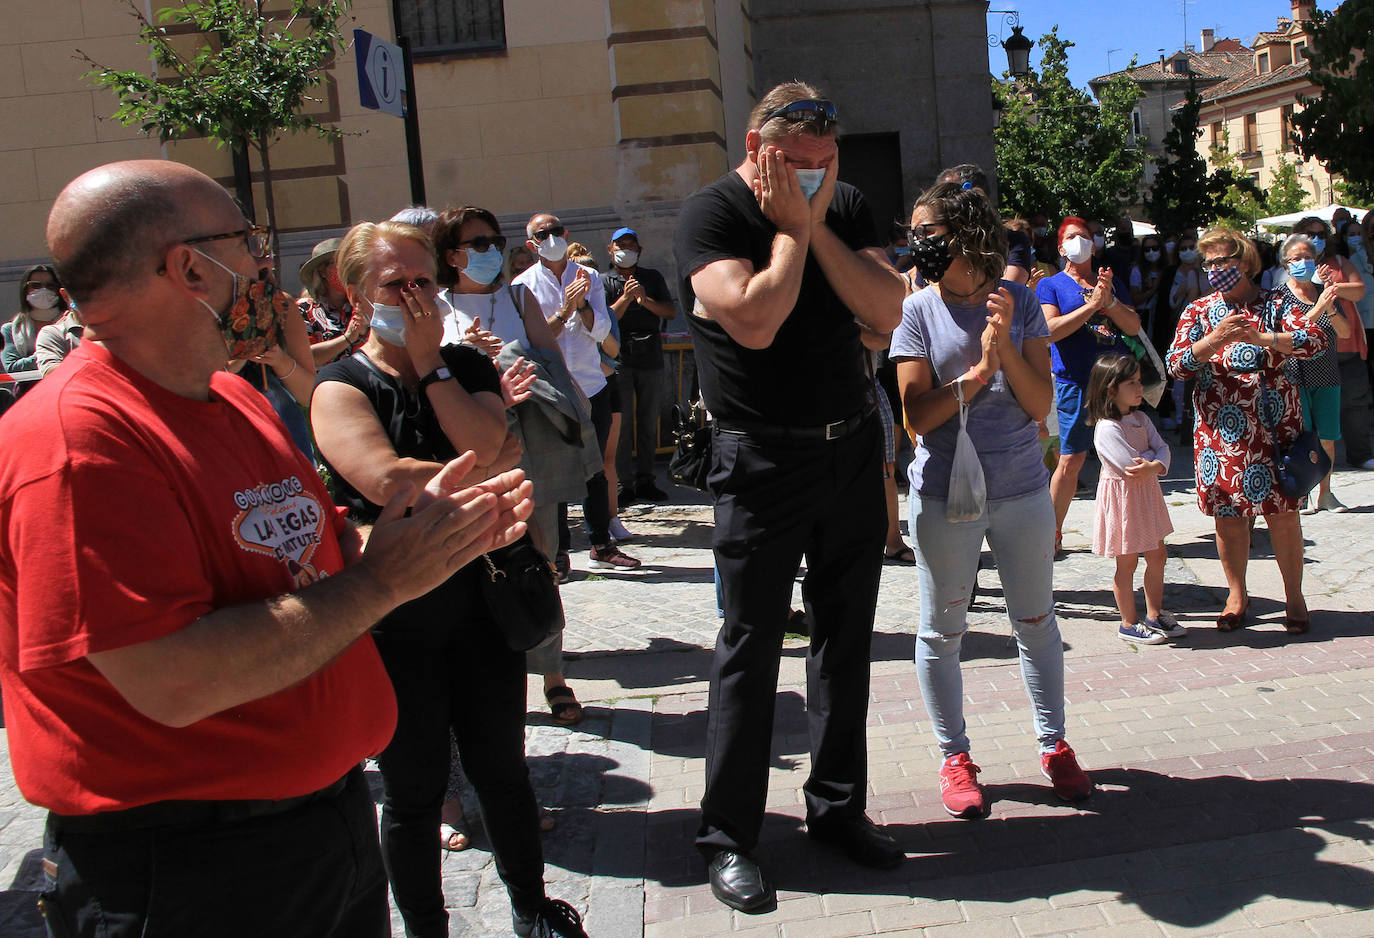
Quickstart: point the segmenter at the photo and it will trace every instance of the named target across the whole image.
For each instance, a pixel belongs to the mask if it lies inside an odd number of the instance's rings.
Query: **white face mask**
[[[1093,235],[1092,243],[1095,249],[1100,250],[1105,246],[1105,239],[1104,235]]]
[[[636,250],[618,249],[612,255],[614,265],[620,268],[627,269],[635,266],[640,256],[640,252]]]
[[[1153,262],[1159,260],[1160,256],[1160,251],[1152,249],[1144,252],[1144,256],[1148,262]]]
[[[35,319],[42,319],[42,313],[54,310],[58,304],[59,296],[56,291],[46,287],[33,290],[26,294],[26,300],[33,309],[31,313]]]
[[[1165,249],[1171,253],[1175,250],[1176,242],[1172,241],[1165,242]]]
[[[551,263],[555,263],[564,259],[567,255],[568,243],[564,237],[551,235],[543,241],[539,243],[537,249],[540,257]]]
[[[1193,249],[1187,249],[1180,251],[1179,258],[1182,262],[1190,264],[1194,263],[1199,257],[1199,253]]]
[[[1082,236],[1073,236],[1064,240],[1062,247],[1062,252],[1069,262],[1076,263],[1082,263],[1088,260],[1092,254],[1092,242]]]

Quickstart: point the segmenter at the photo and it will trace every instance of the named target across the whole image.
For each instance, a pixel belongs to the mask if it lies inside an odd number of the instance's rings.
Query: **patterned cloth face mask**
[[[214,258],[197,249],[193,248],[200,255],[229,273],[234,279],[235,293],[224,313],[218,312],[204,299],[196,298],[215,319],[222,333],[230,360],[251,358],[279,344],[280,325],[291,308],[291,298],[279,289],[269,268],[261,268],[257,280],[244,277]]]

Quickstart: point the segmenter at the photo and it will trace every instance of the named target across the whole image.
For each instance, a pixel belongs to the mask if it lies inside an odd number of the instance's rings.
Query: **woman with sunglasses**
[[[910,517],[921,598],[915,659],[922,692],[943,759],[939,773],[943,804],[950,815],[971,820],[986,815],[988,804],[978,780],[964,718],[960,650],[984,537],[993,548],[1033,710],[1042,770],[1061,799],[1080,800],[1091,793],[1091,784],[1065,740],[1063,649],[1051,591],[1055,518],[1036,426],[1051,407],[1049,329],[1039,303],[1027,287],[1002,279],[1007,254],[1006,231],[982,190],[944,182],[924,192],[914,207],[910,242],[915,262],[929,286],[907,297],[891,344],[908,432],[920,438],[910,470]],[[953,520],[947,514],[964,403],[969,434],[985,477],[986,505],[974,520]]]
[[[1285,589],[1287,632],[1302,633],[1309,629],[1308,611],[1302,592],[1302,539],[1297,500],[1283,493],[1276,483],[1274,449],[1292,443],[1302,431],[1302,411],[1297,387],[1285,376],[1285,358],[1309,358],[1326,348],[1326,334],[1304,322],[1293,306],[1278,314],[1273,294],[1254,283],[1261,263],[1255,245],[1233,229],[1212,228],[1198,242],[1204,272],[1212,292],[1193,302],[1183,313],[1167,358],[1168,370],[1179,380],[1194,379],[1194,458],[1198,504],[1203,513],[1214,518],[1218,555],[1230,592],[1216,625],[1221,632],[1245,626],[1249,601],[1246,578],[1250,547],[1250,520],[1263,514]]]
[[[515,342],[562,362],[561,350],[538,302],[527,287],[510,285],[501,279],[506,238],[500,234],[498,221],[492,212],[472,205],[442,211],[433,229],[439,283],[446,288],[441,295],[453,311],[445,314],[444,344],[466,343],[494,357],[506,343]],[[527,654],[527,668],[543,677],[545,694],[555,721],[566,726],[582,720],[582,707],[563,676],[562,630]],[[537,491],[534,513],[531,518],[531,533],[544,555],[552,557],[556,548],[557,501]],[[538,466],[525,465],[528,476],[538,484],[542,474]]]
[[[47,265],[35,265],[27,270],[20,283],[19,298],[20,311],[0,328],[3,339],[3,348],[0,354],[6,372],[15,374],[37,370],[36,341],[38,333],[43,327],[58,320],[67,309],[59,292],[60,286],[54,267]]]

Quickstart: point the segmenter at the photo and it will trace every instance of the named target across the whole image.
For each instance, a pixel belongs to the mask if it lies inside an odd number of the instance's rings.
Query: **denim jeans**
[[[967,625],[967,607],[984,536],[995,554],[1007,610],[1018,647],[1023,680],[1034,709],[1034,726],[1042,751],[1053,751],[1056,741],[1065,737],[1063,648],[1053,603],[1052,574],[1055,523],[1053,505],[1047,489],[1024,497],[989,503],[983,516],[974,522],[952,523],[946,519],[946,500],[922,497],[912,499],[909,527],[914,534],[921,605],[915,661],[927,711],[944,757],[970,750],[964,717],[960,648]]]

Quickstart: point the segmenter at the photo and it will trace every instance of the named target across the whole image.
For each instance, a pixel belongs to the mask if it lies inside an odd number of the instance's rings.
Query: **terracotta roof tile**
[[[1228,48],[1201,53],[1176,52],[1164,59],[1165,70],[1158,60],[1139,65],[1132,69],[1124,69],[1091,79],[1089,85],[1105,84],[1117,75],[1124,74],[1137,81],[1149,82],[1170,81],[1187,81],[1190,77],[1203,81],[1225,79],[1242,73],[1253,68],[1252,52],[1233,39],[1221,40],[1228,43]],[[1191,75],[1183,75],[1172,71],[1171,63],[1182,55],[1188,59]]]
[[[1310,62],[1304,58],[1301,62],[1289,64],[1262,75],[1252,69],[1249,73],[1236,76],[1217,85],[1205,89],[1202,93],[1203,102],[1207,103],[1306,77],[1310,71]]]

